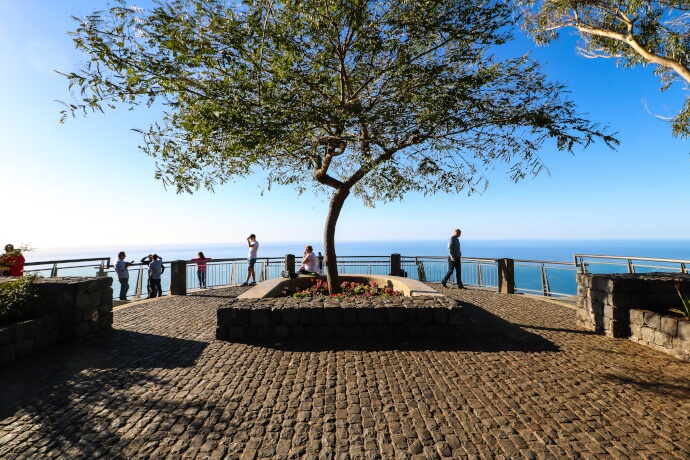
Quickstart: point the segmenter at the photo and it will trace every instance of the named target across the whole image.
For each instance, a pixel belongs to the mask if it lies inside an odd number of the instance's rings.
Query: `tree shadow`
[[[50,406],[59,407],[69,403],[65,394],[53,391],[82,378],[98,385],[106,385],[113,391],[124,389],[145,380],[151,380],[147,371],[156,368],[162,369],[191,368],[209,343],[123,330],[113,330],[88,340],[60,345],[2,367],[0,375],[0,420],[8,417],[21,409],[42,402],[35,399],[37,395],[49,395]]]
[[[245,340],[241,342],[261,346],[291,351],[325,351],[330,350],[387,351],[391,350],[412,351],[462,351],[495,352],[507,351],[524,352],[557,352],[561,349],[554,343],[538,334],[525,330],[526,326],[517,325],[501,318],[476,305],[466,302],[459,302],[462,308],[464,322],[459,333],[454,338],[416,338],[410,337],[391,339],[368,339],[339,338],[320,339],[316,338],[292,339]]]

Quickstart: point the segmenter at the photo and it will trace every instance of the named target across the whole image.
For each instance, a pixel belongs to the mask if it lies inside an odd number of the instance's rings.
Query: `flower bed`
[[[282,297],[308,298],[321,297],[355,297],[359,296],[364,297],[395,297],[404,295],[402,292],[395,290],[390,287],[381,287],[376,282],[366,283],[359,283],[352,281],[343,281],[340,286],[342,292],[338,294],[331,294],[328,287],[327,281],[323,279],[312,278],[310,282],[314,283],[309,287],[301,289],[299,287],[285,286],[281,294]]]

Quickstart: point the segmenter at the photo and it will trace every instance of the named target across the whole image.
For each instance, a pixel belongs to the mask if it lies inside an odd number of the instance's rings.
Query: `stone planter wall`
[[[675,288],[675,283],[680,283],[683,292],[690,292],[690,274],[668,273],[634,274],[577,274],[578,289],[578,320],[581,326],[607,336],[626,338],[630,336],[630,322],[629,313],[631,309],[641,309],[663,314],[667,313],[669,308],[682,308],[682,304]]]
[[[669,308],[682,309],[682,303],[675,288],[676,284],[680,283],[682,292],[690,293],[690,274],[666,273],[653,273],[651,274],[631,274],[609,275],[578,274],[578,321],[580,326],[611,337],[626,338],[683,359],[690,359],[690,322],[680,320],[668,314]]]
[[[630,312],[630,329],[631,327],[630,339],[634,341],[671,355],[679,359],[690,360],[690,321],[686,321],[675,317],[665,316],[650,311],[633,309]]]
[[[323,299],[296,298],[236,299],[230,303],[220,307],[217,312],[216,338],[220,340],[239,342],[258,340],[280,340],[364,338],[389,339],[431,338],[458,337],[463,331],[462,308],[455,300],[441,296],[429,297],[398,297]]]
[[[85,338],[111,328],[113,320],[112,305],[112,278],[39,278],[35,285],[38,297],[31,300],[27,308],[38,318],[0,328],[0,365],[4,364],[45,348],[54,342]]]

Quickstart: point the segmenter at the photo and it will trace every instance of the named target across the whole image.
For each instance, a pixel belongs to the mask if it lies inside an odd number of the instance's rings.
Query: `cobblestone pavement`
[[[88,341],[63,346],[0,369],[0,458],[340,458],[690,458],[690,365],[628,341],[596,336],[574,327],[574,311],[563,306],[524,296],[503,296],[482,290],[441,290],[465,303],[469,325],[467,338],[450,343],[320,343],[252,345],[214,341],[215,309],[240,291],[236,288],[206,291],[203,295],[161,299],[133,305],[115,313],[115,331]]]

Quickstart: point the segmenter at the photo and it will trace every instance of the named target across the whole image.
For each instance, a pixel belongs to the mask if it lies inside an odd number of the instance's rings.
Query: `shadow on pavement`
[[[41,408],[41,413],[50,414],[50,407],[64,407],[69,405],[64,399],[74,397],[74,387],[83,387],[82,390],[90,392],[97,386],[103,393],[114,392],[151,379],[149,369],[191,368],[209,343],[123,330],[113,330],[91,339],[75,343],[63,344],[0,368],[0,419],[4,419],[23,407],[31,411],[33,406],[47,404],[48,408]]]

